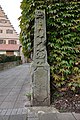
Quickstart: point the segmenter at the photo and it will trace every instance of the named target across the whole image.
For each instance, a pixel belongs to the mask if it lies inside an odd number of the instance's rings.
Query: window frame
[[[6,44],[6,40],[0,40],[0,44]],[[1,43],[1,41],[2,41],[2,42]]]
[[[16,40],[15,40],[8,40],[8,44],[15,44],[16,46],[17,42]]]
[[[13,34],[13,30],[9,29],[7,29],[6,32],[6,34]]]
[[[0,29],[0,33],[3,33],[3,31],[4,30]]]

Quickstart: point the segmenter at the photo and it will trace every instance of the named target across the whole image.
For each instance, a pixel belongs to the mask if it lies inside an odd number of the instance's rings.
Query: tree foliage
[[[72,90],[74,90],[79,87],[80,87],[80,2],[77,0],[36,0],[23,0],[21,4],[22,14],[20,18],[20,28],[21,26],[20,40],[23,46],[23,51],[26,56],[29,56],[33,49],[34,30],[34,15],[35,9],[45,9],[46,11],[47,38],[48,57],[48,61],[51,67],[51,80],[54,86],[59,89],[60,88],[65,86]]]

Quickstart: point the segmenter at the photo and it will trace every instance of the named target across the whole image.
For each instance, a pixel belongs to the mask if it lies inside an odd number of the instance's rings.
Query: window
[[[14,40],[10,40],[9,39],[8,44],[16,44],[18,43]]]
[[[0,19],[0,23],[7,23],[7,21],[3,19]]]
[[[0,44],[3,44],[3,40],[0,40]]]
[[[6,32],[8,34],[13,34],[13,30],[7,29]]]
[[[3,33],[3,30],[0,30],[0,33]]]
[[[14,44],[17,44],[17,41],[14,41]]]
[[[6,40],[0,40],[0,44],[6,44]]]
[[[6,40],[5,39],[3,43],[6,44]]]
[[[14,51],[6,51],[7,56],[13,56],[14,55]]]

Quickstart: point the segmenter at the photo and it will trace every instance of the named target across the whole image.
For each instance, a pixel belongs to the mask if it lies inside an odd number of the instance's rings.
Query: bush
[[[0,55],[0,63],[11,62],[21,60],[21,56],[9,56],[2,54],[4,55]]]

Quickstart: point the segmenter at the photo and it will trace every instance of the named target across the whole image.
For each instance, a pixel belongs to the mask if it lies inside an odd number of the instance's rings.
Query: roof
[[[3,21],[1,28],[2,26],[5,27],[7,26],[8,24],[8,27],[12,28],[16,34],[18,38],[19,35],[16,31],[15,29],[8,18],[1,6],[0,4],[0,19],[8,21],[7,23],[6,21],[6,26],[5,25]]]
[[[14,51],[19,50],[20,45],[18,44],[0,44],[0,49],[1,51],[5,51],[9,50],[10,51]]]

